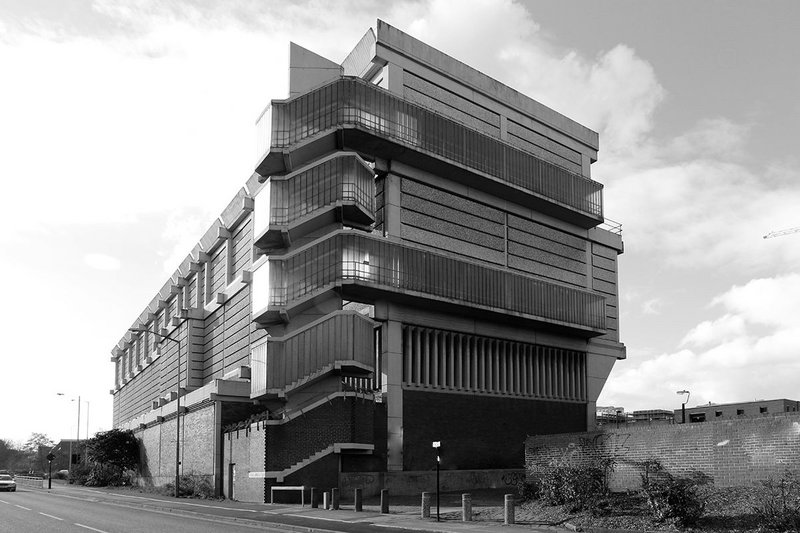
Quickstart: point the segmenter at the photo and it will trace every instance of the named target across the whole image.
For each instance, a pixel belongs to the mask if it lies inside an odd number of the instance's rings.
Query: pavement
[[[362,512],[355,512],[352,503],[341,505],[339,510],[329,510],[296,504],[268,504],[220,500],[207,500],[172,497],[130,489],[79,487],[54,483],[52,491],[65,492],[90,498],[99,498],[107,503],[152,509],[161,512],[179,513],[260,525],[266,528],[298,533],[331,532],[363,533],[371,531],[384,531],[390,533],[392,529],[423,532],[454,533],[510,533],[517,531],[548,533],[570,533],[569,529],[537,523],[523,523],[505,526],[501,520],[479,520],[468,522],[461,521],[461,506],[446,505],[448,500],[453,503],[458,495],[443,495],[445,504],[440,509],[441,521],[436,521],[436,506],[432,506],[432,518],[421,518],[419,504],[413,505],[415,497],[393,497],[390,501],[390,514],[381,514],[379,502],[373,498],[365,500]],[[473,510],[477,512],[483,507],[473,499]]]

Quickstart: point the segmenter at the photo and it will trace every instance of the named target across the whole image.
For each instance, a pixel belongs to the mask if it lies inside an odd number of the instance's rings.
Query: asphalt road
[[[213,518],[188,514],[176,514],[168,511],[150,508],[146,505],[134,506],[125,505],[120,499],[84,490],[69,490],[49,491],[19,487],[17,491],[0,493],[0,533],[45,533],[49,532],[144,533],[164,532],[185,533],[227,532],[286,531],[277,526],[238,524],[225,517]]]

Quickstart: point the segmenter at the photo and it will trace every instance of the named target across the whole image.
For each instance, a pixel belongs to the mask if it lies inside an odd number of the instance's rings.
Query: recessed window
[[[737,409],[736,413],[738,417],[744,415],[744,410],[742,409]]]
[[[759,410],[760,413],[764,414],[768,412],[768,408],[766,407],[760,407]]]
[[[715,411],[715,417],[722,417],[722,411]]]
[[[698,413],[694,414],[690,414],[690,422],[704,422],[706,421],[706,417],[705,413]]]

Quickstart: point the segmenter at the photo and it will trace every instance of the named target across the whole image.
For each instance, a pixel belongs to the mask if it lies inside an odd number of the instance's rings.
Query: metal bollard
[[[319,504],[318,499],[318,495],[317,488],[313,487],[310,490],[310,496],[311,508],[318,508]]]
[[[389,514],[389,493],[388,489],[381,489],[381,514]]]
[[[431,492],[422,492],[421,503],[421,518],[430,518],[431,506]]]
[[[354,488],[354,508],[356,512],[360,512],[363,510],[362,489],[360,488]]]
[[[330,492],[327,491],[323,493],[323,508],[327,510],[329,509],[330,505]]]
[[[332,509],[335,510],[339,510],[339,489],[337,488],[332,488],[331,491],[331,501]]]
[[[472,521],[472,502],[470,493],[462,493],[462,521]]]
[[[513,494],[506,494],[504,500],[504,524],[508,525],[515,524],[515,499]]]

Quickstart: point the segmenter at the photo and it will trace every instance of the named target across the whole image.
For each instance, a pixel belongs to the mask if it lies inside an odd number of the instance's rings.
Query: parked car
[[[9,491],[16,491],[16,483],[10,475],[6,474],[0,474],[0,490]]]

